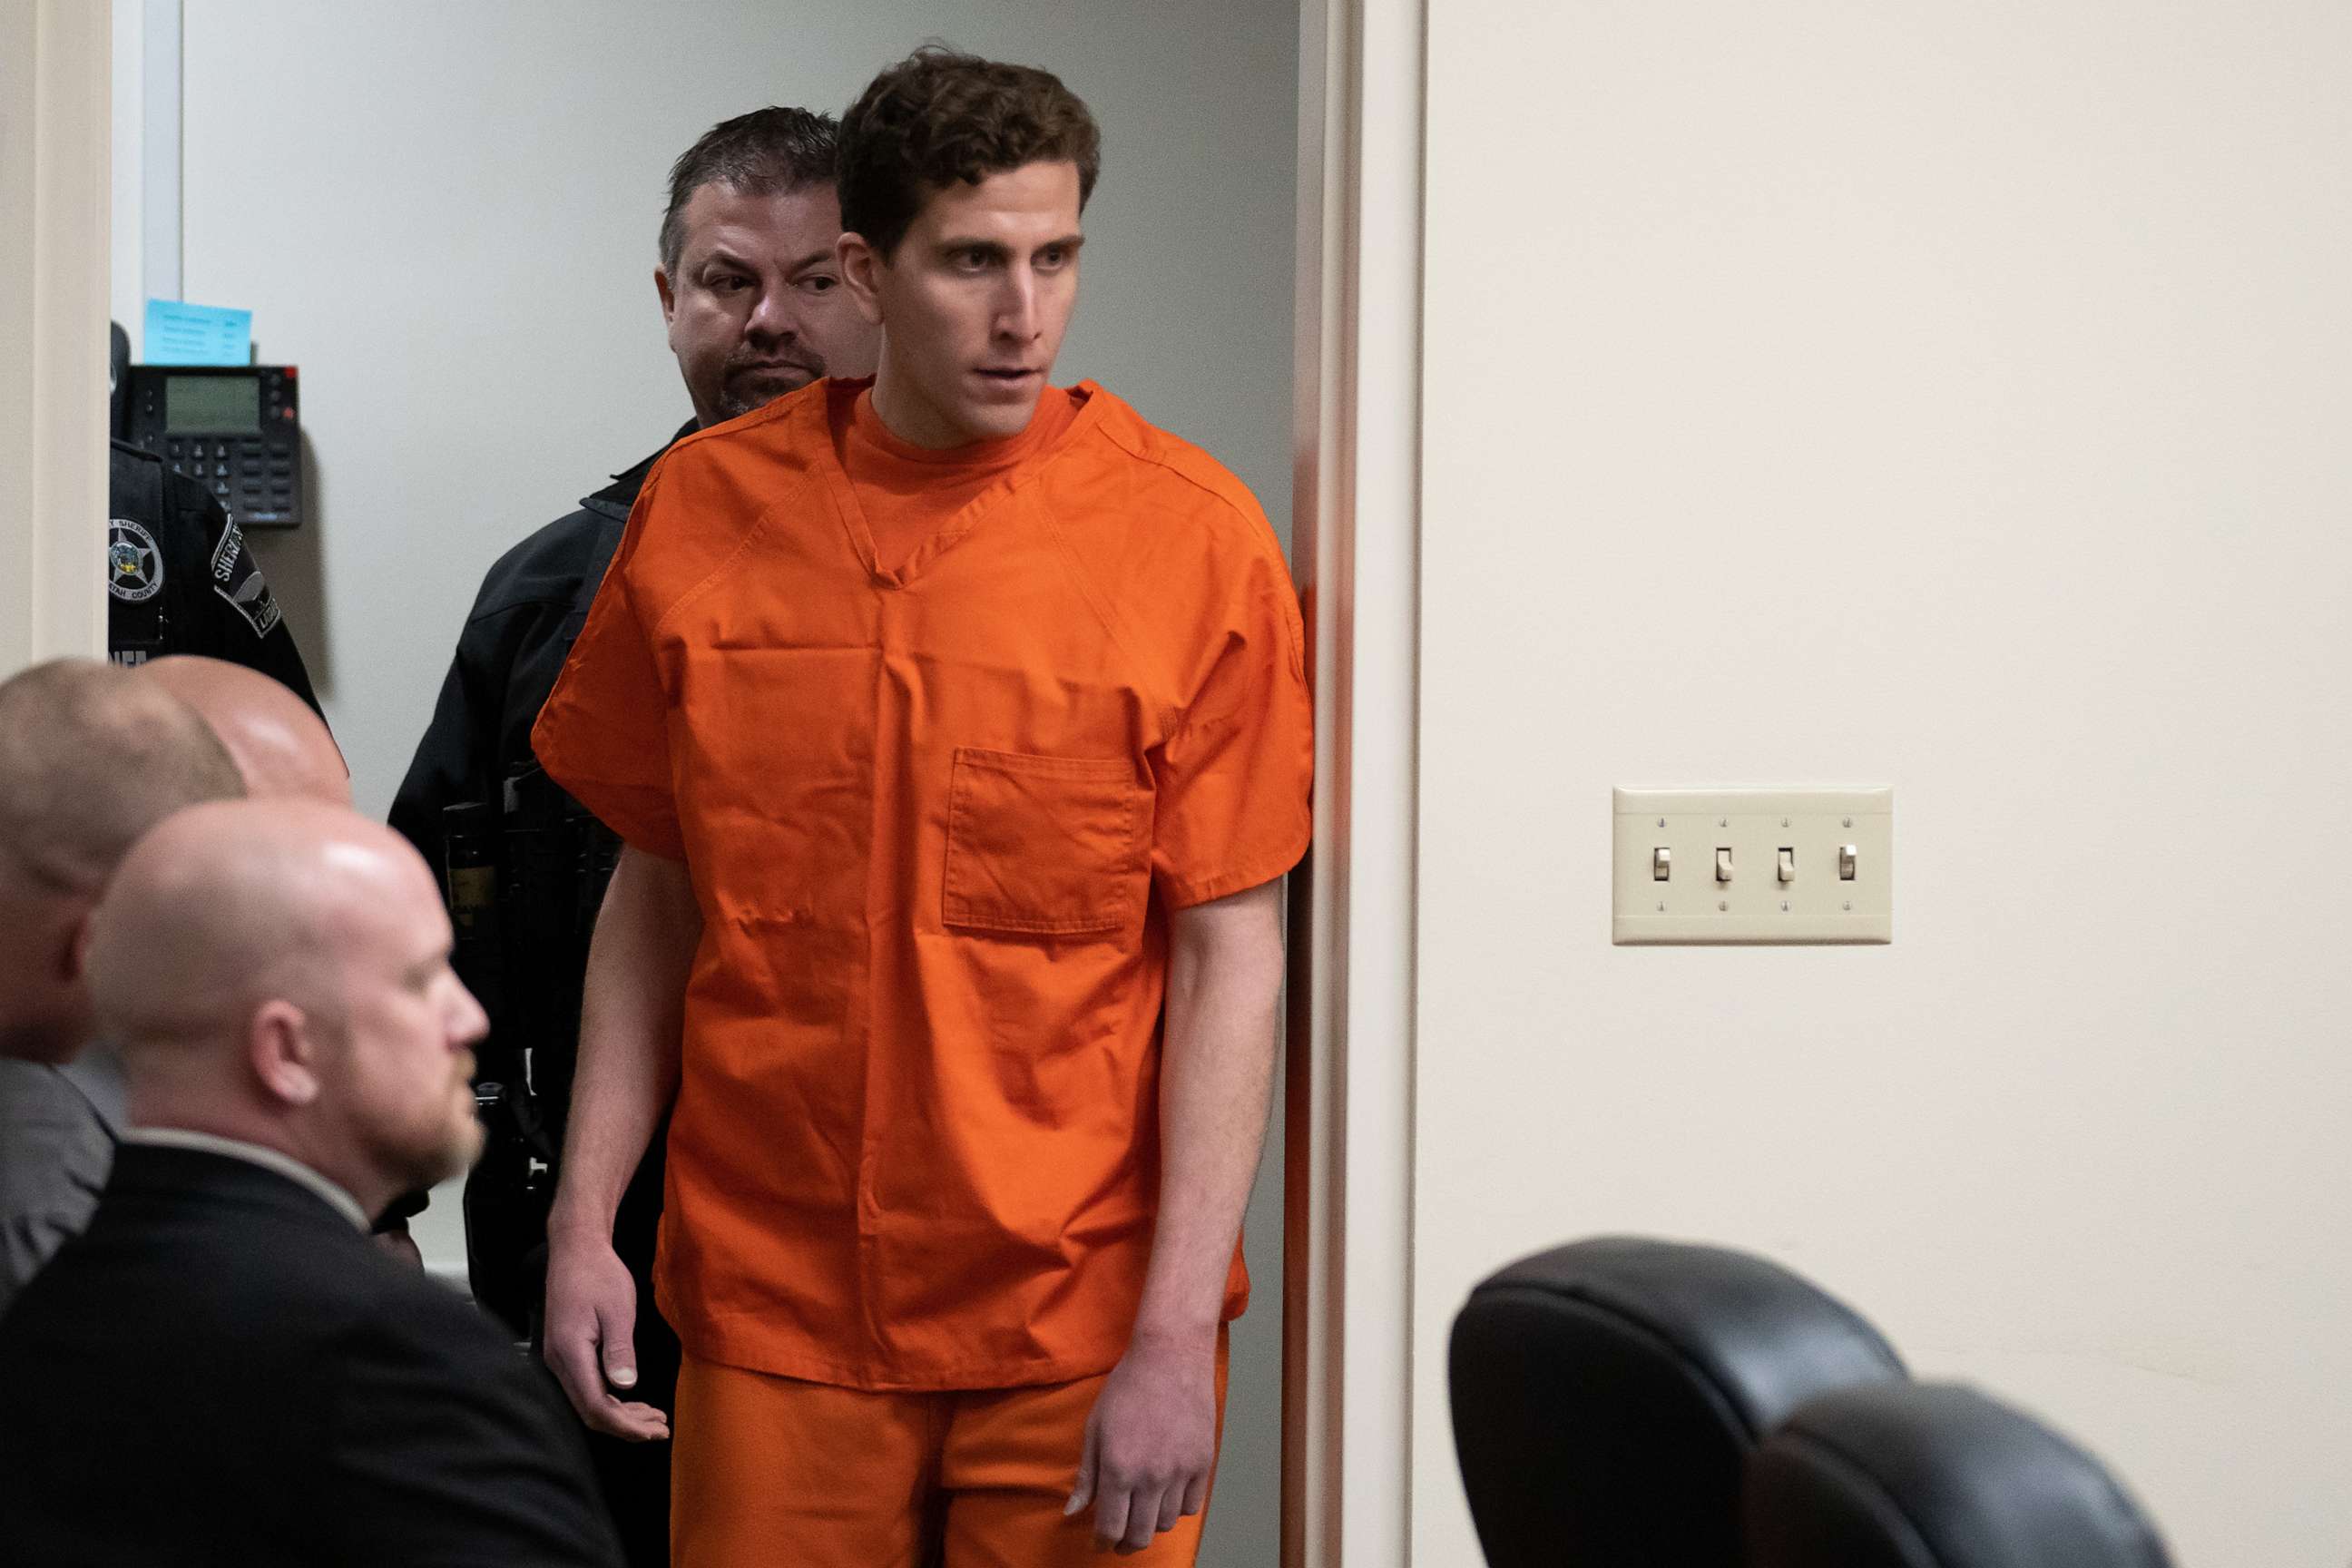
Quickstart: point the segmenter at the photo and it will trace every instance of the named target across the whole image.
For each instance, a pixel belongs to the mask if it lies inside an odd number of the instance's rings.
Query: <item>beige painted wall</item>
[[[2352,924],[2337,857],[2352,797],[2352,10],[2290,0],[1581,5],[1448,0],[1430,12],[1417,1194],[1416,1562],[1475,1562],[1444,1412],[1444,1334],[1470,1284],[1513,1256],[1595,1231],[1656,1232],[1761,1248],[1825,1282],[1881,1322],[1924,1373],[1975,1379],[2042,1412],[2116,1462],[2196,1568],[2341,1568],[2352,1536],[2352,1036],[2342,1003]],[[1874,950],[1630,950],[1608,944],[1612,784],[1885,782],[1896,786],[1896,945]]]
[[[36,104],[37,9],[30,0],[0,2],[0,363],[30,367],[33,362],[35,154],[33,110]],[[30,495],[0,516],[0,672],[11,671],[34,659],[34,564],[38,558]],[[0,375],[0,463],[22,472],[32,460],[37,391],[28,374]]]
[[[106,176],[110,102],[108,14],[68,0],[0,0],[0,472],[8,475],[7,502],[0,507],[0,676],[39,658],[103,653],[107,362],[105,257],[109,247]]]

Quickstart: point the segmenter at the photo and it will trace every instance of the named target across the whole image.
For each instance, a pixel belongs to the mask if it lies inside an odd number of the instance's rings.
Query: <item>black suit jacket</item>
[[[614,1565],[619,1559],[575,1429],[545,1376],[457,1294],[388,1258],[320,1195],[272,1171],[224,1154],[125,1144],[89,1229],[64,1247],[0,1321],[0,1558],[42,1568],[128,1564],[271,1565]]]

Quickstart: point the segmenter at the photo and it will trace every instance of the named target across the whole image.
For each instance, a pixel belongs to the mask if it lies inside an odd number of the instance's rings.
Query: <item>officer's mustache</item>
[[[822,378],[827,373],[823,356],[807,353],[785,353],[773,351],[739,350],[729,356],[723,373],[728,379],[747,375],[772,376],[783,372],[798,371],[812,380]]]

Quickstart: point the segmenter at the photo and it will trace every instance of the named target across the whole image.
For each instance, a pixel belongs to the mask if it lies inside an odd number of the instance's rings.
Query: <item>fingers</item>
[[[1130,1520],[1130,1493],[1114,1478],[1101,1478],[1095,1518],[1095,1541],[1098,1550],[1124,1549],[1124,1541]]]
[[[1130,1509],[1129,1489],[1124,1474],[1105,1461],[1100,1429],[1100,1405],[1087,1422],[1082,1469],[1084,1489],[1094,1496],[1094,1533],[1096,1549],[1106,1551],[1120,1546],[1129,1523]]]
[[[590,1418],[591,1405],[604,1397],[596,1374],[593,1335],[551,1319],[547,1327],[542,1356],[577,1413],[585,1420]]]
[[[566,1383],[566,1392],[583,1424],[601,1433],[630,1440],[641,1441],[667,1436],[667,1420],[656,1408],[638,1402],[623,1403],[593,1381],[577,1387]]]
[[[1158,1486],[1148,1482],[1128,1483],[1113,1472],[1106,1471],[1101,1479],[1103,1503],[1097,1507],[1096,1539],[1097,1547],[1128,1555],[1149,1549],[1156,1536],[1173,1530],[1182,1518],[1203,1511],[1208,1479],[1203,1471]]]
[[[613,1436],[633,1442],[666,1441],[671,1435],[667,1416],[656,1407],[637,1402],[625,1403],[606,1399],[604,1413],[609,1423],[598,1427]]]
[[[1074,1487],[1065,1508],[1065,1518],[1072,1517],[1082,1511],[1092,1499],[1095,1491],[1098,1454],[1097,1425],[1091,1415],[1084,1433],[1081,1457]]]
[[[1150,1546],[1158,1531],[1163,1493],[1160,1489],[1145,1486],[1131,1491],[1125,1530],[1118,1539],[1118,1550],[1122,1554],[1139,1552]]]
[[[635,1296],[624,1275],[622,1290],[604,1292],[605,1299],[583,1301],[551,1281],[543,1356],[582,1421],[594,1430],[631,1441],[654,1441],[668,1436],[667,1419],[656,1409],[645,1404],[625,1404],[614,1397],[609,1388],[632,1389],[637,1379],[633,1342]]]
[[[1194,1411],[1155,1382],[1154,1369],[1146,1359],[1139,1373],[1125,1361],[1111,1373],[1086,1426],[1078,1475],[1065,1513],[1074,1515],[1092,1501],[1094,1544],[1097,1550],[1130,1554],[1147,1551],[1159,1534],[1174,1530],[1185,1517],[1203,1512],[1215,1458],[1213,1398]],[[1200,1431],[1190,1430],[1185,1416],[1199,1416]],[[1130,1386],[1140,1380],[1141,1394]]]
[[[634,1349],[634,1301],[620,1298],[597,1303],[595,1310],[602,1351],[604,1378],[614,1387],[625,1390],[635,1387],[637,1376]]]
[[[613,1436],[638,1442],[666,1439],[669,1435],[668,1419],[657,1407],[639,1402],[622,1402],[605,1390],[593,1379],[577,1386],[559,1370],[558,1379],[582,1421],[593,1429]]]
[[[1148,1549],[1157,1535],[1173,1530],[1184,1516],[1200,1513],[1205,1505],[1206,1476],[1198,1474],[1162,1485],[1128,1481],[1108,1467],[1097,1467],[1100,1499],[1097,1505],[1095,1537],[1097,1548],[1129,1554]]]

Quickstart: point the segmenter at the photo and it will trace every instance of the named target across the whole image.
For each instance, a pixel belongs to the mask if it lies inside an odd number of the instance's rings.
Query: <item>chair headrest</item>
[[[1799,1277],[1760,1258],[1725,1249],[1638,1238],[1601,1238],[1571,1244],[1509,1266],[1476,1287],[1454,1325],[1449,1370],[1457,1449],[1473,1514],[1491,1568],[1568,1562],[1666,1563],[1690,1568],[1737,1563],[1741,1466],[1760,1439],[1804,1401],[1832,1388],[1905,1376],[1896,1352],[1863,1318]]]
[[[1767,1441],[1751,1461],[1742,1514],[1752,1568],[2168,1568],[2169,1558],[2153,1525],[2097,1460],[2037,1421],[1971,1389],[1949,1384],[1901,1384],[1852,1387],[1807,1403]]]

